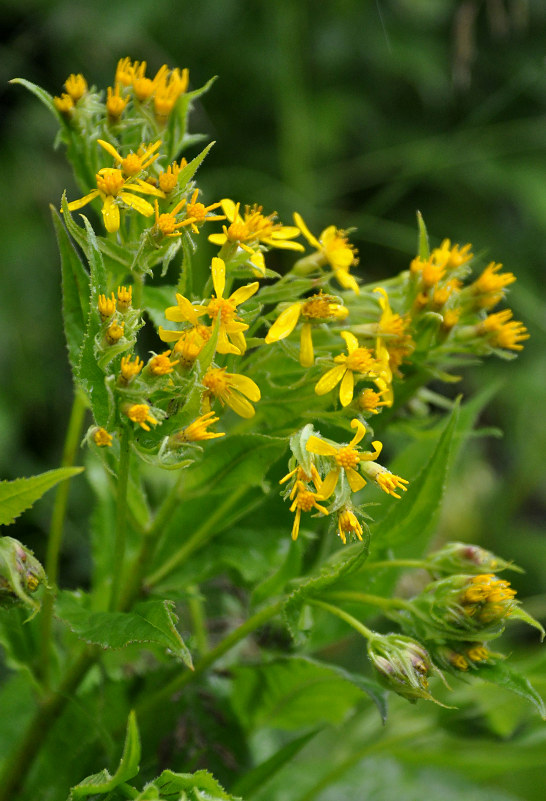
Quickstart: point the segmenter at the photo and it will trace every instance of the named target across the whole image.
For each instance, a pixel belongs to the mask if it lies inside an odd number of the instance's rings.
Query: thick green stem
[[[179,565],[183,562],[196,550],[213,537],[217,526],[223,521],[228,513],[246,493],[247,489],[244,484],[225,498],[224,500],[195,531],[191,537],[167,560],[153,573],[148,577],[145,583],[148,588],[156,585]]]
[[[120,458],[118,467],[117,486],[116,519],[116,526],[114,546],[114,555],[112,569],[112,581],[109,608],[113,610],[117,609],[119,602],[124,563],[127,521],[127,495],[130,461],[131,446],[129,428],[122,428],[120,447]]]
[[[156,712],[163,704],[168,703],[172,696],[204,673],[213,664],[238,643],[279,613],[284,601],[279,601],[274,604],[263,609],[255,614],[227,636],[214,648],[204,655],[195,667],[194,671],[181,672],[167,685],[153,695],[149,696],[136,710],[137,716],[140,719],[151,713]]]
[[[66,480],[60,483],[56,491],[48,542],[45,565],[45,570],[48,580],[48,588],[43,598],[41,617],[40,673],[45,689],[49,684],[49,675],[53,612],[56,588],[59,571],[59,558],[63,535],[70,485],[70,481]],[[62,467],[73,466],[80,443],[81,435],[86,409],[86,402],[85,397],[80,391],[76,390],[70,417],[61,462]]]
[[[395,609],[403,609],[407,608],[411,605],[402,599],[394,598],[387,598],[357,591],[335,591],[327,594],[327,598],[334,600],[338,600],[355,601],[359,603],[376,606],[384,610]]]
[[[411,559],[394,559],[390,560],[386,560],[371,562],[366,562],[361,569],[390,568],[392,567],[397,568],[403,567],[427,569],[430,565],[425,560]]]
[[[0,801],[14,801],[29,771],[31,765],[51,728],[62,712],[67,703],[72,699],[73,694],[83,678],[97,657],[98,649],[86,648],[71,668],[58,690],[42,701],[28,727],[25,735],[18,748],[9,762],[4,773],[0,778]]]

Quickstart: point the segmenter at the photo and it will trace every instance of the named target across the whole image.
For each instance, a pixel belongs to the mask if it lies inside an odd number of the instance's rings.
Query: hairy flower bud
[[[42,566],[34,556],[32,552],[15,539],[10,537],[1,537],[0,542],[0,605],[8,605],[18,600],[31,607],[37,612],[40,605],[36,600],[30,597],[29,593],[34,593],[40,584],[45,581],[46,577]]]
[[[512,569],[520,573],[520,568],[504,560],[489,551],[475,545],[457,542],[446,543],[443,548],[427,556],[427,567],[434,573],[445,573],[449,574],[462,573],[474,573],[478,574],[498,572],[507,569]]]
[[[428,677],[435,672],[441,675],[439,670],[434,666],[428,652],[421,643],[411,638],[396,634],[375,635],[368,641],[368,655],[383,684],[389,689],[413,702],[420,698],[435,701],[428,690]]]

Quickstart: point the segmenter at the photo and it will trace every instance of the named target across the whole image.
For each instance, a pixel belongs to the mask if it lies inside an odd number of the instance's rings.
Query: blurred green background
[[[2,252],[0,282],[0,477],[33,474],[58,465],[72,394],[61,324],[59,263],[47,204],[57,204],[63,190],[79,197],[61,151],[52,148],[57,126],[45,108],[21,87],[7,85],[11,77],[24,77],[59,95],[68,73],[81,72],[97,87],[111,86],[118,57],[146,60],[152,73],[163,64],[190,68],[191,88],[198,88],[213,74],[220,78],[194,111],[191,128],[217,141],[198,178],[208,203],[227,196],[245,203],[259,203],[288,223],[297,209],[314,232],[330,224],[357,229],[352,237],[360,251],[360,275],[371,281],[405,270],[416,248],[415,211],[422,211],[434,244],[446,237],[474,248],[519,276],[508,301],[532,335],[518,361],[492,361],[467,371],[460,387],[468,395],[497,380],[503,382],[480,423],[504,430],[503,438],[477,438],[468,444],[446,504],[441,536],[478,542],[523,565],[528,572],[514,583],[523,596],[531,594],[528,610],[543,619],[546,609],[546,540],[544,536],[546,367],[543,357],[546,218],[546,95],[545,64],[546,4],[543,0],[258,0],[204,0],[194,3],[165,0],[24,0],[2,0],[0,14],[4,39],[0,50],[2,125],[0,216]],[[85,580],[85,488],[74,498],[66,551],[67,583]],[[42,554],[51,498],[25,517],[16,535]],[[536,799],[542,774],[531,758],[525,773],[503,774],[499,784],[523,798]],[[511,737],[519,726],[536,726],[516,719],[514,727],[490,724],[492,737]]]

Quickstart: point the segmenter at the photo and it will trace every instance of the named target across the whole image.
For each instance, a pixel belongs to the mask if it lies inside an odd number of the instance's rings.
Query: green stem
[[[204,655],[195,667],[194,671],[180,673],[167,685],[153,695],[149,696],[136,711],[139,719],[155,711],[162,705],[169,702],[171,697],[200,676],[213,664],[238,643],[273,617],[282,609],[283,600],[265,608],[255,614],[227,636],[214,648]]]
[[[40,657],[40,674],[45,687],[49,686],[49,676],[53,610],[59,570],[59,558],[63,535],[70,485],[70,480],[60,482],[56,492],[53,509],[46,556],[45,569],[49,586],[45,593],[42,605],[41,624]],[[73,466],[80,443],[81,434],[87,406],[85,396],[80,391],[76,389],[61,460],[61,467]]]
[[[161,580],[175,569],[179,564],[183,562],[196,550],[206,543],[214,534],[219,524],[223,521],[230,510],[243,496],[248,489],[242,484],[238,489],[232,492],[195,531],[191,537],[167,560],[154,572],[146,579],[146,587],[152,587],[158,584]]]
[[[25,735],[18,748],[9,762],[3,775],[0,779],[0,801],[12,801],[18,796],[18,792],[29,772],[30,765],[38,753],[44,741],[52,726],[61,714],[66,704],[71,700],[76,689],[87,672],[98,656],[98,649],[86,648],[81,654],[68,673],[58,690],[42,701],[28,727]]]
[[[338,617],[346,622],[351,626],[359,633],[367,639],[372,639],[376,636],[373,631],[368,628],[362,623],[345,611],[328,603],[314,599],[309,599],[305,602],[311,605],[323,609]]]
[[[134,276],[134,280],[132,296],[132,305],[134,309],[140,309],[142,305],[142,298],[144,282],[144,275],[139,273],[135,271],[133,274]]]
[[[393,567],[397,568],[402,567],[418,568],[427,569],[430,565],[425,560],[411,559],[393,559],[391,560],[386,560],[371,562],[366,562],[362,567],[362,569],[388,568]]]
[[[354,601],[375,606],[385,610],[392,609],[405,609],[411,606],[408,602],[398,598],[387,598],[357,591],[334,591],[327,594],[328,599]]]
[[[200,593],[198,586],[190,586],[188,589],[189,596],[188,605],[192,623],[193,632],[195,640],[196,650],[199,655],[203,656],[209,651],[208,637],[206,625],[206,617],[204,607],[203,598]]]
[[[112,569],[112,582],[109,609],[114,610],[118,608],[125,554],[127,519],[127,494],[131,448],[129,428],[124,427],[121,434],[120,451],[120,458],[118,467],[116,513],[116,528],[114,546],[114,553]]]

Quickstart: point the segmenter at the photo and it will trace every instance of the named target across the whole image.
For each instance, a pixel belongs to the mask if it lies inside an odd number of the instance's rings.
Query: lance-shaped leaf
[[[478,677],[488,682],[505,688],[524,698],[532,704],[541,716],[543,720],[546,720],[546,707],[542,698],[534,688],[526,677],[514,670],[507,667],[505,663],[499,662],[495,664],[483,665],[479,667]]]
[[[30,508],[43,494],[58,483],[82,472],[84,467],[66,467],[52,470],[39,475],[27,478],[20,478],[10,481],[0,481],[0,524],[9,525],[26,510]]]
[[[124,748],[118,768],[113,776],[105,769],[99,773],[89,776],[80,783],[71,789],[68,801],[74,801],[75,799],[86,798],[93,795],[109,793],[121,784],[126,782],[138,773],[141,754],[141,743],[135,714],[132,710],[128,719]]]
[[[92,612],[87,607],[89,598],[80,592],[63,591],[58,597],[56,610],[59,618],[81,639],[88,643],[98,645],[105,649],[119,649],[135,643],[147,644],[164,649],[193,670],[191,655],[176,627],[177,617],[174,611],[174,603],[170,601],[152,600],[137,604],[131,612]]]
[[[158,801],[242,801],[238,797],[228,794],[208,771],[202,770],[192,774],[188,773],[176,773],[166,769],[157,779],[149,784],[141,795],[136,797],[136,801],[148,799],[154,799]],[[156,794],[151,794],[152,787]]]
[[[8,82],[12,84],[19,84],[23,86],[36,96],[49,110],[61,125],[64,122],[61,115],[55,106],[53,96],[48,93],[48,92],[37,85],[23,78],[14,78]]]

